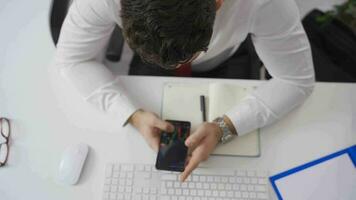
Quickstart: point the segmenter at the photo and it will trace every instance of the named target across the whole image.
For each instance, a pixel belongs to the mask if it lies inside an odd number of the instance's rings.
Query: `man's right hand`
[[[160,139],[160,132],[162,131],[173,132],[174,128],[175,127],[171,124],[165,121],[160,119],[155,113],[150,112],[139,109],[132,115],[128,121],[131,124],[138,130],[145,139],[152,149],[158,152]]]

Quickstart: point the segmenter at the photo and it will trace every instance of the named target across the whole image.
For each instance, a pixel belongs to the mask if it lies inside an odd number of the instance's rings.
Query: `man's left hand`
[[[192,151],[191,157],[188,158],[188,162],[183,173],[182,173],[180,177],[180,181],[185,181],[186,179],[191,173],[194,169],[198,167],[199,163],[208,159],[209,156],[213,151],[218,143],[222,135],[222,131],[216,123],[210,123],[206,122],[201,124],[193,134],[188,137],[185,143],[188,148]]]

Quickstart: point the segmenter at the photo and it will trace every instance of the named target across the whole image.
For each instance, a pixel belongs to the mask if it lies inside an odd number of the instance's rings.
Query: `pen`
[[[206,122],[206,108],[205,97],[206,96],[202,95],[200,97],[200,110],[201,108],[203,122]]]

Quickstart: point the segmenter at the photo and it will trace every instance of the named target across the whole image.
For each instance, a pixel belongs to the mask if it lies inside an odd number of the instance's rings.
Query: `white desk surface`
[[[0,200],[37,199],[41,200],[100,199],[102,192],[104,169],[107,162],[132,162],[153,163],[155,155],[132,127],[121,128],[114,119],[104,115],[83,102],[78,95],[48,69],[54,50],[48,27],[48,13],[50,1],[44,0],[33,2],[24,0],[2,1],[0,9],[0,26],[5,27],[0,34],[0,116],[9,118],[12,123],[10,154],[8,165],[0,170]],[[216,166],[267,169],[274,174],[356,143],[356,84],[318,83],[313,94],[304,105],[274,125],[261,129],[262,156],[258,158],[232,158],[214,157],[204,164],[212,167]],[[160,109],[163,83],[169,81],[209,82],[213,79],[191,79],[144,77],[131,77],[123,76],[121,80],[129,92],[143,107],[159,113]],[[61,153],[68,145],[83,142],[91,145],[91,151],[80,183],[73,187],[59,185],[54,181]],[[220,81],[231,81],[244,85],[259,85],[260,81],[222,80]]]

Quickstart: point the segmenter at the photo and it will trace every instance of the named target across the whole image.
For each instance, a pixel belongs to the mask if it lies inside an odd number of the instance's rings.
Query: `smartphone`
[[[163,131],[161,132],[159,150],[156,161],[156,169],[161,170],[175,171],[182,172],[184,171],[186,161],[188,152],[188,148],[185,144],[185,140],[187,139],[190,134],[191,123],[186,121],[165,120],[170,123],[174,126],[174,132],[167,132]]]

